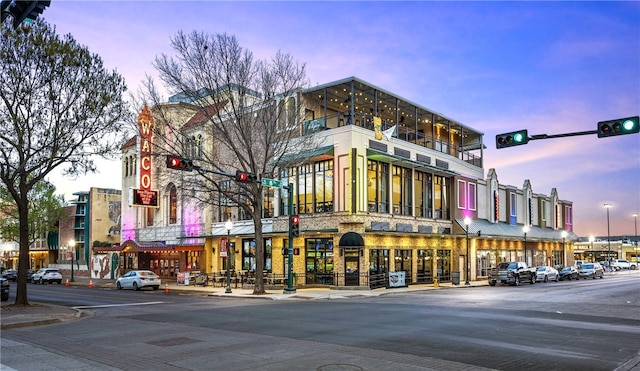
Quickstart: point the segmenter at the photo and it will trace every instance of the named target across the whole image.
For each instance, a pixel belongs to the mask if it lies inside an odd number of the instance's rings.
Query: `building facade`
[[[573,261],[572,203],[559,198],[554,188],[549,195],[534,193],[530,180],[525,180],[521,188],[500,184],[495,169],[488,169],[486,177],[483,160],[483,133],[357,78],[342,80],[302,90],[293,96],[281,98],[280,109],[294,109],[304,113],[305,120],[299,126],[300,135],[312,135],[318,146],[289,155],[301,160],[293,167],[280,169],[280,183],[293,185],[292,206],[286,188],[263,187],[264,209],[262,232],[265,242],[264,267],[270,277],[285,277],[287,270],[289,207],[300,217],[300,235],[294,239],[293,269],[297,286],[329,286],[390,287],[435,281],[477,280],[487,276],[487,270],[501,261],[525,260],[532,265],[567,265]],[[191,190],[182,187],[181,178],[194,175],[186,172],[168,172],[163,157],[150,155],[161,142],[144,134],[145,127],[164,124],[155,119],[151,109],[144,107],[138,118],[142,133],[122,147],[123,171],[122,228],[120,247],[93,251],[118,256],[120,272],[130,269],[149,269],[168,279],[186,271],[220,274],[228,266],[244,278],[256,267],[255,230],[252,220],[236,205],[219,202],[214,205],[204,205],[196,201]],[[199,124],[206,119],[197,107],[175,97],[161,107],[188,142],[194,158],[213,147],[215,142]],[[225,229],[227,219],[234,221],[231,230]]]

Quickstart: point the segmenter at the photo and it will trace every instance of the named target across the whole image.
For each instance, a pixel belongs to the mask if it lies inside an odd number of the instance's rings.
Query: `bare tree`
[[[69,166],[63,171],[65,175],[72,176],[97,171],[91,156],[111,157],[118,154],[121,141],[118,134],[129,115],[127,107],[121,97],[126,88],[123,79],[118,73],[106,71],[100,57],[90,53],[86,47],[80,45],[68,34],[61,39],[55,32],[55,28],[40,20],[28,26],[13,30],[6,21],[1,25],[2,36],[0,40],[0,178],[14,201],[19,215],[19,257],[17,294],[15,304],[28,305],[26,275],[29,263],[29,192],[56,168],[64,164]]]
[[[229,177],[223,174],[233,174],[238,170],[266,178],[279,178],[278,172],[283,166],[283,155],[316,145],[303,135],[301,124],[303,117],[299,103],[301,89],[307,86],[305,66],[297,62],[288,54],[278,52],[269,60],[256,60],[251,52],[241,47],[235,37],[225,34],[210,35],[198,32],[187,34],[180,32],[171,40],[176,56],[160,55],[155,60],[154,65],[169,92],[179,95],[195,107],[196,113],[190,121],[206,131],[206,148],[196,161],[198,174],[182,176],[189,181],[184,186],[192,189],[191,195],[210,205],[220,206],[220,199],[214,195],[220,195],[242,208],[251,216],[255,228],[256,260],[255,274],[258,278],[263,276],[264,266],[264,244],[262,232],[263,204],[263,187],[259,181],[237,183],[229,188]],[[169,152],[190,157],[188,133],[189,128],[174,128],[180,134],[171,140],[165,137],[165,149]],[[156,115],[163,116],[162,102],[150,78],[147,82],[147,100],[152,100]],[[264,294],[264,284],[261,279],[257,279],[253,294]],[[167,124],[174,121],[166,117],[160,119]],[[158,137],[165,135],[166,131],[158,132]]]

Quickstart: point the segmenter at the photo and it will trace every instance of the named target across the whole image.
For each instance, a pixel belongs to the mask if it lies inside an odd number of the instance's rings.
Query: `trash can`
[[[459,285],[460,283],[460,273],[459,271],[456,271],[452,272],[452,284],[455,285]]]

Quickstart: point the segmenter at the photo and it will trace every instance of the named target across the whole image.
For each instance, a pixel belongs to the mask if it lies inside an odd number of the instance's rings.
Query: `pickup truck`
[[[497,267],[490,269],[488,280],[490,285],[494,286],[499,282],[503,284],[508,284],[518,286],[523,282],[527,282],[534,285],[536,281],[536,268],[529,268],[526,262],[502,262]]]
[[[620,269],[629,269],[634,270],[638,268],[637,263],[638,262],[632,261],[634,262],[623,259],[614,259],[611,263],[612,268],[619,270]]]

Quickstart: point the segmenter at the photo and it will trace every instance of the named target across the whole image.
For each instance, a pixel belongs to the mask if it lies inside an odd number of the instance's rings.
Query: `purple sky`
[[[580,236],[607,236],[607,221],[604,203],[611,203],[610,216],[611,235],[635,235],[633,212],[640,212],[640,134],[600,139],[592,135],[533,141],[524,146],[495,150],[495,134],[527,128],[530,134],[557,134],[594,130],[598,121],[638,115],[640,111],[640,2],[303,2],[67,1],[55,0],[42,16],[62,34],[68,33],[103,59],[106,67],[123,74],[130,90],[137,90],[145,74],[156,76],[151,63],[158,53],[170,53],[170,38],[180,30],[232,34],[258,58],[269,58],[281,49],[306,64],[311,85],[322,84],[351,76],[355,76],[483,132],[487,149],[484,153],[485,169],[496,168],[500,183],[522,188],[525,179],[530,179],[534,193],[549,195],[552,188],[557,187],[559,198],[573,202],[574,230]],[[100,161],[102,172],[72,181],[55,175],[50,178],[68,200],[75,191],[96,187],[120,188],[120,162]]]

